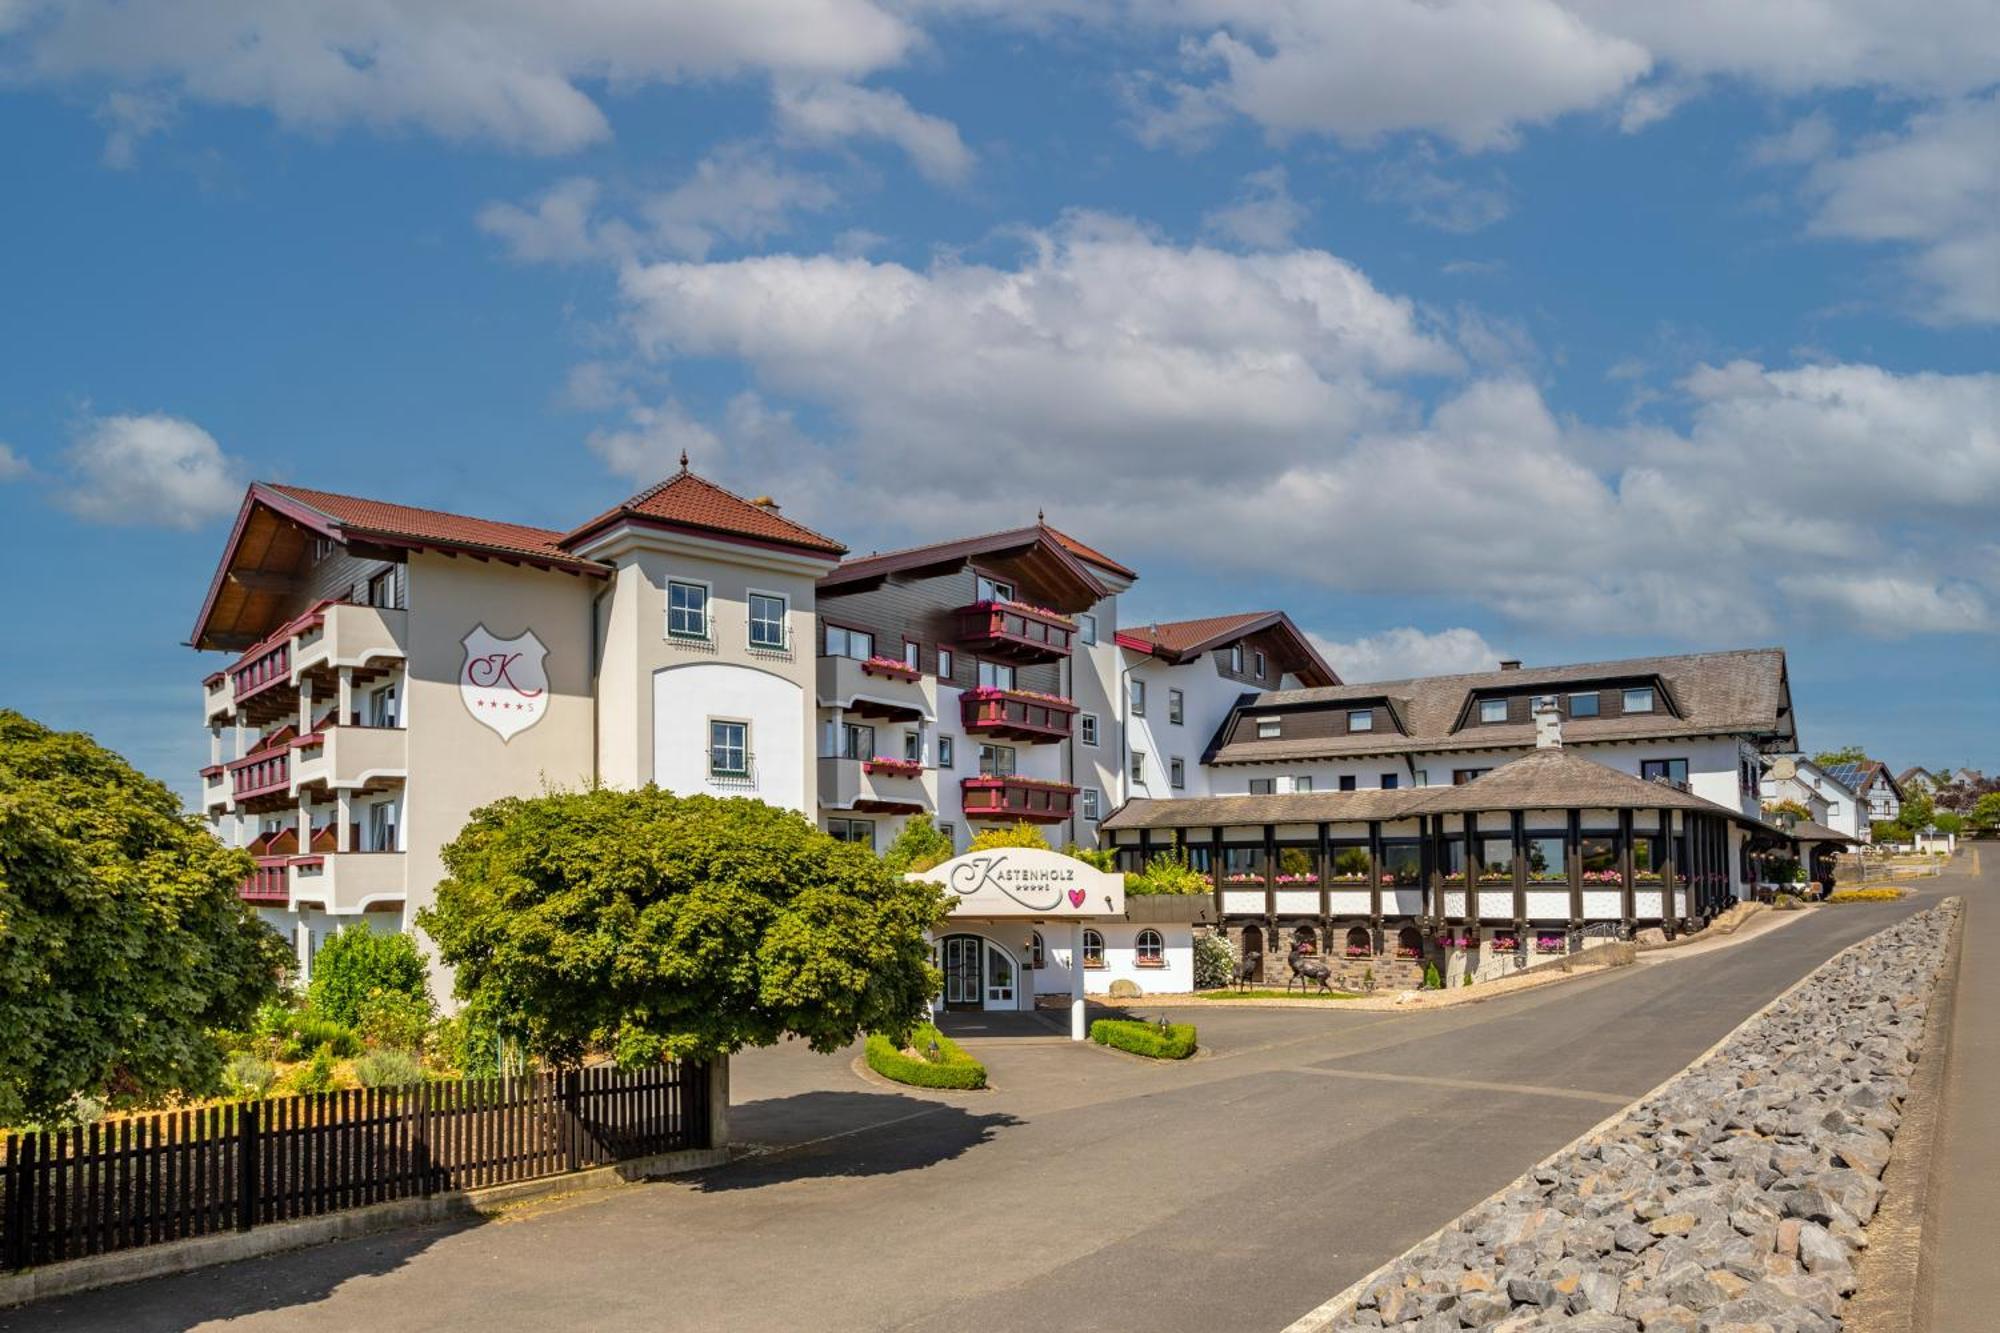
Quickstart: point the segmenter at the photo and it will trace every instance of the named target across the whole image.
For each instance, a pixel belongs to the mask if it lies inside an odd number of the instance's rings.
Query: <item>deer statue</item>
[[[1287,992],[1296,981],[1304,992],[1310,984],[1316,983],[1321,991],[1330,993],[1330,967],[1326,962],[1295,944],[1287,960],[1292,974],[1286,985]]]
[[[1246,952],[1237,964],[1235,972],[1236,989],[1241,990],[1254,979],[1261,966],[1261,952]]]

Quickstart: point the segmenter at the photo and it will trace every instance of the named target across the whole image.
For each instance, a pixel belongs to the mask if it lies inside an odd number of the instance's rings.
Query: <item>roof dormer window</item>
[[[1276,739],[1280,737],[1282,732],[1282,718],[1258,718],[1257,723],[1257,738],[1261,740]]]
[[[1368,732],[1373,730],[1374,714],[1373,709],[1358,709],[1348,712],[1348,731],[1353,732]]]
[[[1655,690],[1651,687],[1636,687],[1623,690],[1622,711],[1626,714],[1641,714],[1650,713],[1655,710]]]
[[[1508,719],[1508,704],[1506,699],[1483,699],[1479,705],[1479,719],[1482,724],[1505,723]]]

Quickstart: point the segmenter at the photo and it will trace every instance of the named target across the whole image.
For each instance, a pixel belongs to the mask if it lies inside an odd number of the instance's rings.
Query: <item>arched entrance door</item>
[[[980,937],[969,935],[952,935],[944,938],[941,944],[941,967],[944,974],[944,991],[945,1007],[949,1010],[973,1010],[983,1008],[982,941]]]

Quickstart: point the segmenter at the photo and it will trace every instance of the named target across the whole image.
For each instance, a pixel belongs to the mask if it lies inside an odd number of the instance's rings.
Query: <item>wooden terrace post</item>
[[[1218,825],[1210,828],[1211,847],[1210,872],[1217,920],[1222,926],[1227,939],[1227,925],[1224,902],[1223,847],[1222,828]]]
[[[1574,931],[1582,929],[1583,916],[1580,844],[1581,840],[1580,825],[1581,810],[1577,808],[1570,808],[1568,813],[1565,861],[1569,888],[1569,905],[1570,929]]]
[[[1265,913],[1267,924],[1267,936],[1265,952],[1268,976],[1268,964],[1273,952],[1273,946],[1279,939],[1278,919],[1276,893],[1277,855],[1275,841],[1275,825],[1265,824],[1263,830]]]
[[[1620,862],[1621,878],[1621,914],[1624,934],[1628,939],[1632,935],[1635,921],[1635,902],[1634,811],[1622,808],[1619,813]]]
[[[1383,945],[1383,918],[1381,884],[1382,870],[1381,852],[1382,848],[1381,827],[1379,820],[1369,820],[1368,825],[1368,844],[1371,929],[1374,936],[1374,952],[1380,955]]]
[[[1661,836],[1661,877],[1664,893],[1663,902],[1670,905],[1674,900],[1672,895],[1677,887],[1680,857],[1676,853],[1673,832],[1672,812],[1663,807],[1658,813]]]
[[[1517,940],[1525,940],[1528,923],[1526,892],[1526,855],[1525,816],[1523,811],[1508,811],[1512,844],[1513,914]]]
[[[1330,939],[1332,932],[1332,920],[1330,910],[1330,879],[1331,871],[1330,840],[1330,827],[1328,822],[1322,821],[1317,824],[1317,844],[1315,852],[1315,863],[1317,868],[1318,894],[1321,939],[1321,956],[1328,959],[1331,955]]]
[[[1467,813],[1461,816],[1462,828],[1462,872],[1466,892],[1464,921],[1469,931],[1476,937],[1483,915],[1479,893],[1479,866],[1476,850],[1478,843],[1478,818],[1476,813]]]

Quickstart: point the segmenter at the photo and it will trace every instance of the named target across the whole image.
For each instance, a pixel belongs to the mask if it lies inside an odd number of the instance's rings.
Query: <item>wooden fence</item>
[[[660,1153],[709,1147],[708,1066],[685,1063],[627,1072],[606,1067],[512,1079],[469,1080],[283,1097],[132,1117],[65,1131],[8,1135],[0,1171],[0,1272],[441,1192],[533,1179]]]

